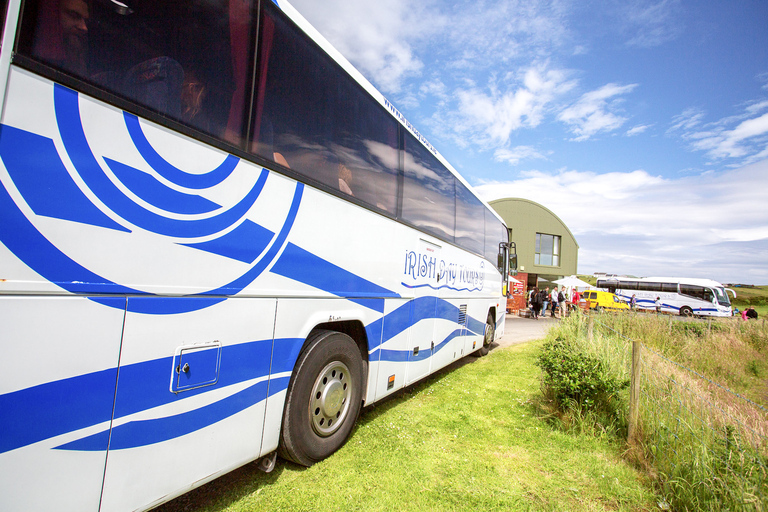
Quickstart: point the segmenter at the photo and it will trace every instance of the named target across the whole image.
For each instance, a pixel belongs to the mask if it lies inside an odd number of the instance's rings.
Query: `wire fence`
[[[629,338],[605,323],[595,319],[596,324],[622,339],[632,343],[637,355],[633,360],[631,387],[640,391],[631,398],[630,411],[637,410],[637,424],[633,426],[630,412],[630,436],[639,442],[656,473],[666,499],[660,506],[672,510],[727,510],[768,511],[768,409],[653,350],[641,341]]]

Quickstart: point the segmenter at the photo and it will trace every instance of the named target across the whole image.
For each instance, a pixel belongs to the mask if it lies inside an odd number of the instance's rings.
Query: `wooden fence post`
[[[589,342],[593,342],[594,340],[594,318],[592,314],[591,313],[588,317],[588,338]]]
[[[632,346],[632,363],[631,370],[630,393],[628,432],[628,443],[633,444],[636,440],[638,419],[639,413],[640,389],[641,342],[637,341],[633,341]]]

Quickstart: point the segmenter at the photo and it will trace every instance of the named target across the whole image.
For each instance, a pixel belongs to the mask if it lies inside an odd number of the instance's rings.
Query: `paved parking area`
[[[505,324],[505,333],[497,343],[499,347],[509,346],[530,341],[544,338],[548,329],[560,320],[549,316],[541,317],[537,320],[530,318],[520,317],[516,315],[507,314]]]

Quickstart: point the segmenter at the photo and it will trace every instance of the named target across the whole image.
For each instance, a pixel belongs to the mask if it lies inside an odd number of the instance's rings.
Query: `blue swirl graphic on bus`
[[[248,268],[227,283],[199,294],[210,297],[201,301],[176,300],[171,309],[138,311],[151,314],[166,314],[198,310],[226,299],[220,296],[237,294],[264,272],[280,253],[295,222],[303,194],[303,184],[297,183],[282,225],[276,233],[246,218],[263,191],[271,172],[262,168],[256,181],[235,204],[225,208],[206,198],[170,187],[151,175],[116,160],[104,157],[103,160],[124,188],[156,210],[150,210],[123,192],[100,164],[86,136],[81,117],[78,93],[55,83],[53,87],[54,112],[63,147],[86,190],[72,178],[53,139],[6,125],[0,126],[0,156],[16,189],[36,216],[59,219],[130,234],[142,230],[167,238],[166,243],[184,246],[248,264]],[[0,210],[3,220],[0,230],[0,241],[31,268],[47,280],[72,293],[154,295],[119,283],[86,267],[44,235],[35,224],[35,219],[24,213],[16,203],[10,190],[3,183],[0,187]],[[147,140],[135,116],[125,113],[124,118],[133,143],[141,156],[160,177],[179,187],[197,190],[218,185],[232,174],[241,160],[230,155],[225,156],[222,163],[206,174],[191,174],[175,167],[163,159]],[[96,298],[91,299],[114,308],[113,302]],[[87,193],[93,194],[103,206],[93,201]]]
[[[124,111],[124,120],[130,136],[134,144],[141,155],[160,176],[177,185],[192,189],[203,189],[212,187],[221,183],[232,173],[239,162],[239,158],[229,154],[221,165],[206,174],[190,174],[174,166],[161,157],[148,141],[141,128],[138,117]]]

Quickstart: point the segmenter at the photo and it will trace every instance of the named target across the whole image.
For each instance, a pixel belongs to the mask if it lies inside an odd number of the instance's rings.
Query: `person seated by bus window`
[[[352,179],[352,174],[350,170],[343,163],[339,163],[338,168],[338,175],[339,189],[343,192],[349,195],[355,197],[349,185]]]
[[[269,159],[287,168],[291,168],[285,156],[280,152],[275,150],[274,137],[274,127],[267,114],[263,114],[254,133],[254,139],[249,150],[253,153]]]
[[[210,122],[203,108],[205,99],[208,92],[206,85],[197,79],[195,72],[188,67],[184,72],[184,77],[181,92],[181,117],[184,122],[206,133],[210,133]]]
[[[90,17],[89,4],[84,0],[48,0],[41,5],[36,28],[32,54],[58,67],[83,77],[88,77],[88,24]]]

